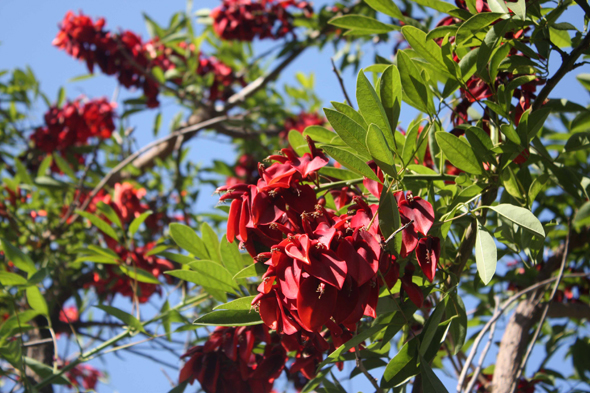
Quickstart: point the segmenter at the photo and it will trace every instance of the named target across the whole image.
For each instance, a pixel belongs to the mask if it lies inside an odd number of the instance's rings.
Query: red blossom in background
[[[81,387],[87,390],[95,390],[99,379],[104,377],[103,373],[92,366],[85,364],[78,364],[66,372],[65,374],[72,384],[68,386],[71,388],[74,387],[78,388]],[[70,362],[65,362],[65,366]]]
[[[109,103],[105,98],[88,101],[84,103],[79,99],[65,104],[62,108],[52,107],[44,114],[45,125],[37,128],[30,137],[35,148],[49,154],[58,152],[63,155],[69,152],[70,147],[87,146],[89,138],[109,139],[115,129],[114,123],[116,103]],[[54,166],[53,171],[59,171],[58,167]],[[78,155],[82,163],[83,157]]]
[[[213,83],[209,90],[209,99],[212,101],[228,99],[234,92],[232,86],[237,83],[245,87],[246,83],[243,77],[238,77],[235,73],[232,68],[222,62],[213,56],[209,57],[200,56],[197,72],[200,76],[213,75]]]
[[[287,359],[287,352],[280,344],[277,336],[271,336],[265,327],[258,325],[239,327],[217,327],[204,345],[195,346],[181,357],[189,357],[180,373],[179,383],[187,381],[191,384],[196,380],[201,384],[201,388],[207,393],[270,393],[275,379],[282,373]],[[253,353],[253,349],[261,343],[266,343],[263,354]]]
[[[59,315],[59,319],[61,322],[68,323],[73,323],[78,321],[79,319],[79,313],[77,307],[73,306],[69,306],[71,307],[66,307],[62,309]]]
[[[305,1],[287,0],[223,0],[222,5],[212,10],[211,15],[215,32],[224,40],[251,41],[255,38],[264,39],[280,39],[293,31],[293,17],[286,9],[292,7],[302,9],[308,17],[313,11],[310,5]]]
[[[290,130],[296,130],[302,134],[306,127],[317,125],[320,126],[325,124],[326,120],[320,115],[316,113],[301,112],[300,114],[289,118],[285,120],[284,127],[284,131],[282,131],[280,135],[282,138],[286,138]]]

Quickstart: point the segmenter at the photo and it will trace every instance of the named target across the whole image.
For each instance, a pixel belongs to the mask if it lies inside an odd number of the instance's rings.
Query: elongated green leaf
[[[220,253],[223,264],[230,273],[233,276],[242,270],[244,266],[242,257],[239,251],[238,246],[236,242],[232,243],[227,242],[227,237],[223,236],[219,246]]]
[[[363,117],[355,110],[347,104],[331,101],[331,103],[337,111],[349,117],[355,122],[360,125],[366,130],[368,126]]]
[[[413,26],[407,25],[402,28],[402,33],[414,51],[431,64],[437,68],[437,70],[451,77],[455,76],[448,71],[446,64],[443,59],[441,48],[437,43],[430,39],[427,39],[427,36],[425,32]]]
[[[72,180],[77,181],[77,179],[76,175],[69,162],[65,159],[58,153],[54,153],[53,156],[53,160],[57,165],[62,172],[72,179]]]
[[[360,15],[343,15],[345,16],[336,17],[330,20],[328,23],[341,28],[349,29],[355,32],[355,35],[374,34],[378,34],[387,33],[394,30],[399,30],[398,26],[386,24],[372,18]]]
[[[48,170],[51,166],[53,159],[51,155],[47,155],[42,161],[37,171],[37,178],[42,177],[46,175]]]
[[[111,306],[103,305],[99,305],[95,308],[98,308],[122,321],[126,325],[133,329],[147,334],[141,322],[136,318],[130,314],[119,309]]]
[[[238,272],[233,278],[235,280],[242,278],[257,277],[259,277],[263,275],[267,270],[267,266],[263,264],[259,263],[254,263],[251,265],[246,267]]]
[[[20,179],[22,183],[33,185],[33,181],[28,172],[26,168],[23,164],[18,158],[14,158],[14,162],[16,169],[17,174]]]
[[[421,341],[419,351],[420,355],[424,356],[434,337],[437,330],[439,324],[445,312],[446,307],[446,303],[444,299],[439,302],[434,311],[427,320],[423,330],[421,334]]]
[[[446,314],[450,318],[456,316],[451,323],[450,332],[453,339],[453,353],[456,354],[461,350],[465,342],[467,331],[467,326],[468,322],[467,318],[466,309],[461,297],[454,291],[448,295],[447,300]]]
[[[32,369],[37,375],[43,379],[48,378],[54,375],[54,371],[53,368],[32,358],[24,356],[24,362],[28,368]],[[64,375],[53,377],[52,384],[66,385],[70,385],[73,383]]]
[[[130,237],[133,237],[134,235],[137,231],[142,223],[153,213],[151,210],[148,210],[144,212],[139,216],[135,217],[134,219],[129,226],[128,232]]]
[[[391,65],[384,71],[380,81],[379,93],[381,101],[386,113],[392,132],[396,132],[398,121],[401,108],[402,98],[402,88],[400,76],[398,69],[395,65]]]
[[[339,145],[344,145],[343,140],[334,132],[329,130],[324,127],[318,126],[309,126],[304,130],[303,135],[305,137],[309,136],[314,142],[324,143],[328,144]]]
[[[406,138],[403,150],[402,157],[402,162],[404,166],[414,163],[413,158],[416,151],[416,145],[420,124],[416,123],[410,128],[406,134]]]
[[[418,365],[417,340],[410,340],[404,344],[397,354],[391,359],[386,368],[383,375],[382,380],[380,385],[384,388],[388,388],[398,386],[402,384],[414,376],[418,374]]]
[[[171,236],[175,243],[181,248],[187,251],[193,255],[201,259],[209,259],[210,257],[206,247],[200,237],[196,234],[194,230],[184,224],[176,223],[172,223],[169,227]]]
[[[32,309],[38,312],[43,315],[48,316],[49,312],[47,304],[42,294],[37,286],[30,286],[26,288],[27,302]]]
[[[204,315],[195,320],[193,324],[197,325],[214,326],[248,326],[262,324],[262,320],[257,312],[253,310],[219,310]]]
[[[580,227],[590,225],[590,202],[586,202],[578,211],[575,216],[573,222],[573,223],[576,227]]]
[[[405,18],[395,3],[391,0],[365,0],[366,3],[372,8],[377,11],[385,14],[399,20],[404,21]]]
[[[394,166],[394,158],[390,147],[386,140],[381,129],[375,124],[370,124],[366,139],[366,145],[376,164],[386,173],[393,177],[397,177],[396,169]]]
[[[361,69],[357,77],[356,96],[360,113],[368,124],[374,123],[383,131],[385,138],[391,147],[395,146],[391,127],[388,120],[385,110],[375,90]]]
[[[319,369],[330,363],[336,362],[341,354],[348,351],[352,348],[368,339],[371,336],[381,330],[386,328],[386,326],[377,324],[361,332],[360,332],[351,339],[339,347],[329,355],[328,355],[326,359],[318,365],[318,369]]]
[[[487,27],[489,25],[500,18],[503,14],[501,13],[487,12],[476,14],[469,19],[461,25],[457,31],[456,38],[456,44],[458,48],[467,43],[468,43],[475,34],[481,32],[483,28]]]
[[[564,148],[564,152],[572,152],[586,149],[590,149],[590,132],[579,132],[573,134],[567,141]]]
[[[119,266],[122,272],[134,280],[145,283],[156,284],[161,284],[161,282],[150,272],[146,270],[136,267],[124,265]]]
[[[290,130],[288,134],[288,140],[290,145],[293,149],[298,155],[302,156],[306,153],[309,153],[308,145],[306,140],[300,132],[296,130]]]
[[[440,12],[445,13],[449,13],[449,11],[457,9],[458,8],[448,2],[439,0],[414,0],[414,2],[420,5],[431,8]]]
[[[248,311],[252,308],[251,303],[254,300],[255,296],[249,296],[247,297],[243,297],[229,302],[224,304],[219,305],[213,308],[213,310],[243,310]]]
[[[488,207],[506,219],[539,236],[545,238],[545,232],[543,226],[537,217],[528,209],[508,204],[502,204]]]
[[[435,137],[438,145],[445,155],[446,158],[456,167],[468,173],[477,174],[482,174],[483,172],[481,165],[470,145],[453,134],[444,132],[436,132]]]
[[[204,222],[201,226],[201,236],[211,260],[221,263],[221,256],[219,248],[219,238],[215,232],[208,223]]]
[[[216,290],[220,290],[225,292],[234,293],[237,286],[231,274],[223,266],[216,262],[205,260],[194,262],[188,265],[192,270],[175,270],[166,272],[166,274],[209,288]]]
[[[5,238],[0,238],[0,243],[5,254],[5,258],[13,263],[17,268],[30,274],[34,274],[37,270],[34,263],[29,256],[25,254],[20,250],[12,245]]]
[[[367,130],[352,119],[344,114],[324,107],[324,112],[328,120],[335,131],[346,144],[353,148],[357,148],[359,153],[364,156],[371,157],[366,147],[365,142]]]
[[[489,5],[491,11],[493,12],[504,13],[508,13],[509,11],[506,5],[504,0],[488,0],[488,7]]]
[[[440,380],[433,371],[428,362],[420,355],[420,370],[422,377],[423,392],[441,393],[448,393],[447,389],[444,386]]]
[[[409,104],[419,110],[423,112],[431,114],[435,112],[431,93],[422,76],[420,70],[406,52],[406,50],[399,51],[397,56],[398,60],[398,66],[401,80],[402,90],[406,97]]]
[[[483,283],[486,285],[490,282],[494,275],[496,270],[497,260],[497,248],[493,237],[482,225],[478,223],[477,229],[475,249],[475,256],[478,273]]]
[[[27,279],[15,273],[13,273],[5,271],[0,271],[0,283],[4,286],[8,286],[27,285]]]
[[[379,227],[385,239],[388,239],[401,225],[401,221],[396,200],[391,191],[384,189],[381,194],[378,211],[379,211]],[[387,244],[388,249],[395,255],[399,255],[402,247],[402,233],[400,232],[392,239]]]
[[[119,242],[119,238],[117,234],[113,228],[107,223],[100,218],[88,212],[80,210],[76,210],[76,213],[81,216],[86,218],[96,227],[102,232],[118,242]]]
[[[373,171],[371,169],[363,160],[356,156],[342,149],[330,146],[322,146],[323,150],[341,164],[351,170],[359,174],[368,178],[376,181],[380,181]]]
[[[109,220],[122,230],[123,228],[122,224],[118,215],[110,205],[108,205],[101,201],[99,201],[96,205],[97,207],[106,217]]]

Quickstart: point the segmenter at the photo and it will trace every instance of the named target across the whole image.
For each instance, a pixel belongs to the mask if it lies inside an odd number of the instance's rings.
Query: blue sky
[[[65,86],[70,100],[82,94],[91,97],[111,97],[116,87],[116,79],[99,75],[83,82],[68,83],[71,78],[87,73],[86,66],[51,46],[51,42],[57,31],[57,24],[68,10],[81,10],[92,17],[105,16],[109,29],[129,29],[147,37],[142,11],[160,23],[166,24],[172,13],[186,9],[185,0],[133,0],[71,1],[61,0],[43,1],[1,0],[0,8],[0,69],[30,66],[41,82],[41,89],[52,99],[56,98],[59,87]],[[108,355],[103,358],[109,364],[106,368],[110,374],[110,384],[99,387],[99,392],[166,392],[171,387],[158,365],[147,360],[124,352],[121,356]],[[308,51],[284,71],[279,83],[293,81],[295,71],[314,72],[316,77],[316,92],[325,105],[334,100],[341,101],[343,97],[337,81],[331,69],[330,58],[333,54],[333,48],[328,44],[322,53],[314,49]],[[190,141],[190,160],[206,164],[217,158],[232,162],[234,155],[231,145],[222,140],[201,139]],[[131,123],[135,128],[140,144],[144,145],[152,140],[152,125],[156,110],[132,116]],[[553,92],[555,96],[564,96],[584,104],[588,101],[586,91],[575,82],[574,75],[567,76],[561,86]],[[216,198],[210,195],[212,190],[204,190],[196,208],[198,212],[209,209],[215,204]],[[163,113],[163,127],[161,134],[167,131],[168,126],[177,109],[172,105],[164,104],[161,109]],[[349,94],[354,95],[355,75],[349,68],[343,75]],[[369,390],[362,377],[354,380],[353,384],[343,383],[350,391]],[[218,5],[218,0],[195,0],[193,9],[212,8]],[[174,364],[178,360],[165,352],[153,352],[155,356]],[[567,20],[577,26],[582,26],[581,14],[570,13]],[[407,108],[402,112],[401,125],[407,125],[414,112]],[[373,54],[368,52],[363,61],[363,67],[372,63]],[[38,122],[46,108],[40,103],[36,110]],[[137,95],[123,90],[119,96],[119,100]],[[454,389],[451,378],[443,378],[449,389]],[[166,369],[167,373],[176,381],[176,372]],[[576,73],[588,72],[588,66],[579,69]],[[101,361],[94,361],[95,366],[103,368]],[[122,307],[128,307],[128,303],[120,302]],[[326,1],[316,1],[316,6]],[[556,66],[552,63],[552,73]],[[383,52],[388,46],[382,46]]]

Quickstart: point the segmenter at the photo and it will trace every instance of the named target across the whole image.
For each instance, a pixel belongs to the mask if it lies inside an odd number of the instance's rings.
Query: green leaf
[[[446,306],[446,299],[442,299],[437,305],[434,311],[430,316],[426,322],[420,337],[421,337],[421,341],[419,350],[419,354],[423,357],[430,345],[435,334],[437,330],[439,324],[445,312]]]
[[[438,145],[445,155],[446,158],[456,167],[468,173],[477,174],[484,174],[480,163],[469,144],[452,134],[445,132],[436,132],[435,137]]]
[[[125,324],[130,328],[143,333],[147,334],[141,322],[136,318],[130,314],[123,311],[117,308],[111,306],[103,305],[94,306],[102,310],[108,314],[113,316],[121,321]]]
[[[296,130],[290,130],[288,134],[288,140],[290,145],[293,149],[299,156],[303,156],[305,153],[309,153],[308,145],[306,140],[300,132]]]
[[[460,26],[457,31],[456,35],[456,39],[455,43],[458,48],[470,42],[472,37],[476,34],[480,32],[486,27],[500,18],[503,14],[501,13],[487,12],[476,14],[469,19]]]
[[[497,248],[495,244],[494,237],[478,222],[475,249],[475,256],[478,273],[483,283],[486,285],[490,282],[494,275],[496,270],[497,260]]]
[[[494,12],[501,13],[505,13],[505,14],[509,12],[504,0],[488,0],[488,7],[489,5],[491,11]]]
[[[395,387],[404,383],[414,376],[418,374],[417,353],[417,340],[413,339],[404,344],[397,354],[394,356],[388,364],[384,372],[380,386],[383,388]]]
[[[233,277],[234,276],[243,269],[243,265],[244,266],[242,257],[239,251],[239,248],[236,242],[232,243],[228,242],[226,237],[223,235],[219,248],[223,264]]]
[[[153,128],[153,135],[156,136],[158,135],[160,127],[161,127],[162,115],[162,113],[161,112],[157,112],[159,113],[155,116]]]
[[[348,105],[346,104],[332,101],[331,103],[337,111],[347,116],[366,130],[368,126],[363,117],[358,112]]]
[[[154,284],[161,284],[161,282],[150,272],[146,270],[136,267],[124,265],[119,265],[119,267],[123,272],[125,274],[134,280],[145,283]]]
[[[49,312],[47,304],[42,294],[37,286],[30,286],[26,288],[27,302],[32,309],[43,315],[48,316]]]
[[[113,223],[120,228],[123,229],[123,228],[122,224],[118,215],[110,205],[108,205],[101,201],[99,201],[96,205],[98,209],[99,210]]]
[[[379,178],[375,174],[367,164],[361,159],[345,150],[338,148],[330,146],[322,146],[322,148],[327,154],[333,158],[338,162],[349,169],[361,175],[373,180],[380,182]]]
[[[545,231],[540,221],[530,210],[509,204],[501,204],[494,206],[489,206],[489,209],[491,209],[506,219],[541,237],[545,238]]]
[[[396,30],[400,30],[398,26],[386,24],[372,18],[360,15],[343,15],[345,16],[336,17],[330,20],[328,23],[341,28],[349,29],[354,32],[354,35],[360,35],[381,34]]]
[[[18,176],[20,179],[21,183],[29,184],[32,185],[33,181],[28,172],[26,168],[18,158],[14,158],[14,163],[16,167],[16,171]]]
[[[41,379],[51,378],[54,374],[53,368],[32,358],[24,356],[24,362],[28,368],[32,369]],[[66,385],[71,385],[72,382],[64,375],[59,375],[54,378],[51,383],[53,384]]]
[[[375,124],[371,123],[366,136],[366,145],[372,156],[376,164],[386,173],[393,177],[397,177],[397,172],[394,166],[394,158],[390,147],[385,138],[381,129]]]
[[[579,150],[590,149],[590,132],[578,132],[569,137],[566,143],[564,148],[564,152],[574,152]]]
[[[344,143],[342,139],[334,132],[323,127],[319,126],[310,126],[305,128],[303,135],[305,137],[309,136],[314,142],[324,143],[328,144],[343,145]]]
[[[585,202],[580,208],[577,212],[574,218],[573,222],[574,226],[575,226],[579,228],[583,226],[586,226],[590,225],[590,202]]]
[[[440,380],[433,371],[428,362],[420,355],[420,370],[422,377],[422,384],[424,392],[435,393],[448,393],[447,389],[444,386]]]
[[[221,263],[221,257],[219,249],[219,239],[217,235],[207,222],[202,223],[200,230],[203,242],[204,243],[211,260]]]
[[[416,66],[415,62],[409,56],[405,50],[400,50],[397,55],[398,65],[402,89],[407,99],[408,104],[423,112],[431,114],[435,113],[434,105],[432,98],[432,94],[424,82],[420,69]]]
[[[361,69],[357,77],[356,96],[360,113],[368,124],[375,123],[384,133],[385,138],[391,147],[395,147],[392,131],[384,108],[376,92],[366,76]]]
[[[190,282],[212,289],[232,293],[236,293],[235,290],[237,286],[232,276],[225,267],[214,261],[201,260],[187,264],[192,270],[174,270],[166,272],[165,273],[183,280]]]
[[[395,132],[398,123],[402,100],[402,88],[400,76],[398,69],[395,65],[391,65],[384,71],[380,81],[379,93],[381,101],[387,116],[391,129]]]
[[[224,304],[219,305],[213,308],[213,310],[239,310],[248,311],[252,308],[251,303],[254,300],[255,296],[250,296],[246,297],[242,297]]]
[[[5,254],[6,261],[11,261],[17,268],[30,274],[34,274],[37,270],[34,263],[30,257],[17,248],[10,244],[5,238],[0,238],[0,243]]]
[[[4,286],[8,286],[27,285],[28,283],[26,279],[18,274],[5,271],[0,271],[0,283]]]
[[[59,92],[58,90],[58,95],[56,103],[56,105],[59,109],[65,103],[66,99],[66,91],[64,87],[60,87]]]
[[[168,393],[183,393],[185,390],[189,382],[188,380],[184,382],[180,384],[179,384],[170,390]]]
[[[456,355],[462,348],[465,342],[467,331],[468,320],[467,318],[466,309],[461,297],[456,293],[458,292],[454,291],[447,296],[447,317],[452,318],[453,316],[457,316],[451,323],[450,330],[454,347],[452,353]]]
[[[395,3],[391,0],[365,0],[366,3],[372,8],[377,11],[385,14],[401,21],[405,21],[405,18]]]
[[[525,0],[519,0],[516,2],[507,2],[506,4],[511,11],[513,11],[516,16],[520,19],[524,21],[526,18],[526,5]]]
[[[384,189],[381,194],[378,211],[379,213],[379,227],[385,239],[388,239],[401,225],[401,221],[398,209],[397,202],[390,189],[388,190]],[[387,244],[388,249],[394,253],[395,256],[400,254],[402,246],[402,233],[400,232],[392,239]]]
[[[171,237],[178,246],[193,255],[201,259],[209,259],[210,257],[206,247],[200,237],[196,234],[194,230],[184,224],[176,223],[172,223],[169,227]]]
[[[79,215],[86,218],[96,227],[105,234],[112,238],[118,242],[119,242],[119,238],[114,229],[108,224],[100,218],[93,214],[77,209],[76,212]]]
[[[54,153],[53,156],[53,161],[56,163],[60,170],[73,180],[78,181],[76,174],[69,162],[65,159],[58,153]]]
[[[514,128],[511,124],[504,124],[500,127],[502,132],[507,138],[507,139],[516,144],[519,145],[521,144],[521,140],[520,137]]]
[[[259,277],[263,275],[267,270],[267,266],[263,264],[259,263],[254,263],[246,267],[238,272],[233,278],[235,280],[242,278]]]
[[[431,8],[440,12],[445,13],[449,13],[449,11],[457,9],[455,6],[445,1],[437,0],[414,0],[414,2],[420,5]]]
[[[358,149],[359,153],[364,156],[371,157],[366,147],[365,142],[367,130],[345,114],[324,107],[324,112],[330,124],[343,141],[351,147]]]
[[[450,77],[454,77],[454,75],[450,73],[445,62],[444,63],[441,47],[435,42],[433,40],[427,39],[427,34],[423,31],[413,26],[409,25],[402,27],[402,33],[414,51],[424,59],[426,60],[439,71]]]
[[[151,69],[153,76],[157,79],[159,83],[164,84],[166,81],[163,70],[158,66],[156,66]]]
[[[259,315],[256,311],[244,310],[221,310],[211,312],[200,317],[192,323],[196,325],[215,326],[248,326],[262,324],[263,322]]]
[[[345,343],[340,346],[329,355],[318,365],[318,369],[319,369],[330,363],[337,361],[341,354],[349,351],[350,349],[363,342],[374,334],[385,328],[387,326],[378,324],[371,327],[360,332],[356,335]]]
[[[129,226],[129,231],[128,229],[129,237],[133,237],[134,235],[137,231],[142,223],[153,213],[151,210],[148,210],[144,212],[139,216],[135,217],[134,219]]]
[[[47,155],[42,161],[37,171],[37,178],[42,177],[46,175],[49,168],[50,168],[53,161],[53,157],[51,155]]]

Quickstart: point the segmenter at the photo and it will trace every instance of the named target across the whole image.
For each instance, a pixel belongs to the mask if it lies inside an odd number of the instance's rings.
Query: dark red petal
[[[304,270],[313,276],[339,289],[341,289],[347,274],[347,263],[341,259],[332,250],[323,250],[320,252],[310,256],[310,265],[305,265]]]
[[[424,300],[424,296],[419,286],[411,281],[411,277],[402,277],[401,281],[403,289],[405,290],[409,297],[412,302],[419,308],[421,307]]]
[[[433,281],[440,253],[440,239],[437,237],[428,236],[428,237],[420,239],[416,251],[416,255],[418,263],[427,279],[431,282]]]
[[[338,291],[333,287],[322,282],[314,277],[301,280],[299,294],[297,300],[297,311],[304,328],[309,331],[318,331],[332,315],[338,295]]]
[[[239,223],[240,215],[241,211],[242,201],[238,199],[236,199],[231,202],[228,221],[226,239],[227,237],[228,242],[233,243],[235,235],[239,233]]]

